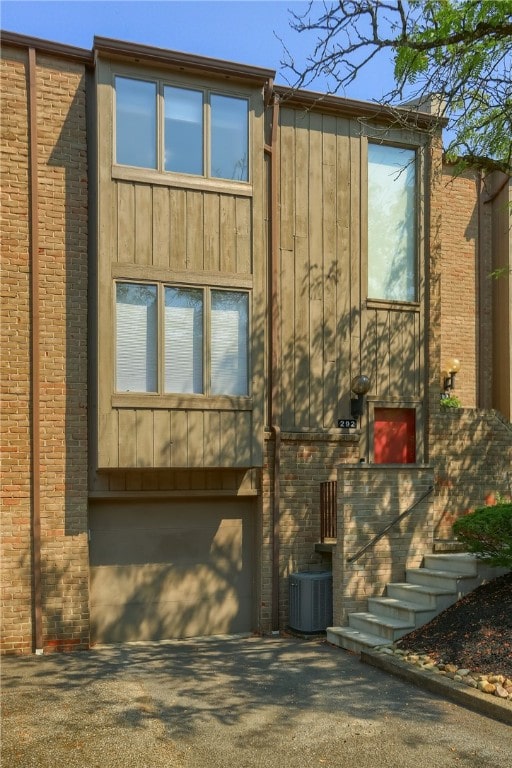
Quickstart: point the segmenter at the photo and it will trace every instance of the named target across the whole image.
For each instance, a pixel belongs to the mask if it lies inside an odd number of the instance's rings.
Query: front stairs
[[[352,652],[359,652],[379,646],[391,645],[400,638],[433,619],[438,614],[463,596],[483,583],[506,571],[485,566],[472,555],[465,553],[443,553],[425,555],[423,567],[406,569],[406,582],[387,584],[386,596],[368,598],[368,611],[348,614],[349,626],[327,628],[327,641]]]

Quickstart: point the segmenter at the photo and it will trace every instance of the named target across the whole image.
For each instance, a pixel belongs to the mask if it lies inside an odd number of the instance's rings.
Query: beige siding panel
[[[121,409],[119,412],[119,466],[124,467],[135,467],[137,458],[136,444],[136,411],[129,409]]]
[[[361,297],[360,272],[361,252],[360,216],[361,200],[360,178],[361,158],[361,146],[360,129],[357,123],[351,122],[350,151],[350,253],[351,257],[350,266],[350,277],[349,282],[351,295],[350,299],[351,305],[350,309],[351,323],[351,378],[360,373],[361,347],[361,319],[360,315]]]
[[[249,412],[241,412],[237,414],[236,427],[236,445],[234,465],[240,467],[248,466],[252,464],[251,447],[253,439],[252,420],[252,414]]]
[[[295,297],[294,252],[290,250],[281,250],[281,267],[280,306],[284,309],[279,313],[281,324],[281,343],[282,377],[281,386],[283,394],[282,413],[282,422],[284,427],[290,429],[294,424],[295,416],[294,399],[295,377],[295,334],[296,314]]]
[[[309,343],[310,371],[310,384],[309,427],[320,428],[323,423],[323,330],[322,326],[323,312],[323,291],[324,287],[323,260],[324,245],[323,240],[323,219],[324,215],[322,195],[323,189],[323,176],[322,153],[323,147],[322,116],[313,112],[310,116],[310,152],[309,175],[309,290],[310,312]]]
[[[187,269],[187,244],[186,193],[184,190],[172,189],[170,193],[170,268],[183,271]]]
[[[378,315],[377,311],[373,309],[369,309],[366,314],[367,316],[366,320],[365,333],[363,338],[362,357],[365,362],[365,370],[371,381],[372,385],[371,392],[375,394],[380,393],[378,365],[379,366],[377,345],[378,333],[377,323],[378,319]]]
[[[200,467],[204,466],[204,411],[188,411],[188,466],[193,467]]]
[[[292,422],[283,424],[283,428],[290,429],[305,427],[309,425],[310,378],[309,327],[310,304],[309,299],[309,119],[309,113],[295,113],[295,145],[296,173],[294,182],[295,216],[294,268],[293,272],[294,294],[294,312],[295,322],[294,331],[290,338],[283,339],[284,359],[286,363],[286,368],[290,370],[294,386],[290,391],[283,391],[284,404],[283,415],[291,412]]]
[[[137,467],[154,467],[154,429],[153,410],[141,410],[136,411],[136,426],[137,434],[136,438],[137,452]]]
[[[251,237],[251,210],[252,200],[244,198],[235,198],[235,205],[236,227],[236,272],[240,274],[251,274],[253,270],[252,265]]]
[[[234,273],[236,269],[236,219],[235,202],[234,198],[227,196],[220,197],[220,226],[221,260],[221,271],[229,273]]]
[[[204,227],[204,216],[203,195],[201,192],[187,191],[186,196],[186,268],[195,271],[199,271],[204,269],[204,239],[203,235]]]
[[[135,263],[143,265],[148,265],[152,263],[152,256],[153,244],[152,240],[153,230],[152,224],[153,218],[153,205],[152,188],[148,185],[139,185],[135,185]]]
[[[350,398],[351,364],[351,334],[352,314],[350,276],[351,275],[350,226],[351,215],[350,126],[348,120],[338,118],[337,123],[337,154],[336,189],[337,193],[336,204],[337,230],[337,278],[338,282],[336,320],[336,341],[338,396],[338,413],[340,418],[349,414]]]
[[[219,232],[220,226],[219,222],[220,218],[220,206],[219,195],[215,194],[205,194],[204,199],[204,269],[208,271],[220,271],[220,245]]]
[[[210,467],[221,466],[221,431],[220,414],[216,411],[205,412],[205,425],[204,429],[205,435],[205,465]]]
[[[294,389],[289,393],[285,392],[283,396],[293,398],[292,406],[294,422],[290,427],[309,426],[310,376],[309,331],[309,323],[310,303],[308,299],[309,288],[308,271],[308,243],[306,238],[296,238],[295,252],[295,335],[289,342],[293,369]]]
[[[154,410],[154,432],[153,436],[154,440],[154,467],[169,467],[171,456],[170,431],[170,413],[166,410]]]
[[[227,411],[220,414],[220,443],[221,457],[220,466],[233,466],[236,462],[236,437],[237,413]]]
[[[114,468],[119,466],[119,434],[118,413],[114,411],[99,414],[99,424],[98,439],[99,443],[98,450],[98,454],[99,466],[108,468],[110,467]]]
[[[367,368],[374,384],[373,390],[378,397],[401,399],[419,399],[421,395],[421,353],[419,329],[420,325],[420,317],[417,311],[381,309],[370,309],[367,313],[367,320],[363,348],[363,360],[369,364]]]
[[[295,113],[295,157],[296,161],[295,192],[295,235],[299,237],[307,237],[309,234],[309,125],[310,113],[301,111]]]
[[[280,176],[279,180],[280,200],[280,236],[281,248],[287,251],[293,251],[295,227],[295,197],[294,193],[295,185],[295,112],[291,110],[282,109],[280,117]]]
[[[188,432],[187,413],[184,411],[176,410],[171,412],[171,465],[174,467],[186,467],[188,464]]]
[[[170,264],[169,252],[170,250],[170,214],[169,191],[166,187],[155,186],[153,189],[153,206],[152,225],[153,229],[152,236],[153,247],[152,262],[154,266],[165,268],[169,268]]]
[[[118,197],[118,251],[117,260],[122,263],[135,263],[135,189],[133,184],[127,183],[120,183],[117,185]]]
[[[337,180],[336,171],[337,167],[336,158],[337,150],[336,121],[334,117],[323,116],[323,157],[322,166],[323,170],[322,185],[323,235],[323,292],[324,296],[322,325],[323,343],[323,375],[322,379],[323,391],[323,413],[322,426],[327,429],[336,425],[335,419],[338,409],[338,386],[336,356],[336,328],[337,314],[336,310],[338,275],[338,267],[336,241],[336,220],[337,216],[336,199]]]

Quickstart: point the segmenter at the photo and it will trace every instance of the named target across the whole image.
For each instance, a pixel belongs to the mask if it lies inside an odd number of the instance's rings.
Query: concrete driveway
[[[509,764],[512,739],[511,728],[442,700],[359,662],[356,657],[320,642],[285,638],[256,638],[252,637],[178,641],[161,644],[99,648],[86,653],[2,659],[3,726],[2,731],[2,767],[7,768],[59,768],[226,768],[237,765],[241,768],[338,768],[345,767],[379,768],[467,766],[474,768]]]

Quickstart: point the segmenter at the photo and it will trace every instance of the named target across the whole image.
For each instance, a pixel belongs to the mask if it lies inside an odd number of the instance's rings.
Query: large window
[[[122,165],[157,169],[169,172],[248,182],[249,175],[248,162],[249,129],[248,124],[248,99],[216,93],[206,89],[196,89],[118,76],[115,79],[116,103],[116,135],[115,162]],[[162,142],[158,138],[162,132]]]
[[[247,292],[241,291],[118,282],[116,286],[116,392],[248,396],[248,337],[249,297]]]
[[[414,150],[369,143],[368,149],[368,298],[405,301],[415,301],[417,297],[416,187],[416,154]]]

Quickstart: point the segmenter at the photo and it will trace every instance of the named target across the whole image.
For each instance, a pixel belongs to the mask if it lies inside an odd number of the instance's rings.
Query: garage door
[[[155,640],[217,634],[248,632],[254,629],[254,500],[221,500],[200,501],[93,503],[90,510],[90,579],[92,642],[121,642],[137,640]]]

